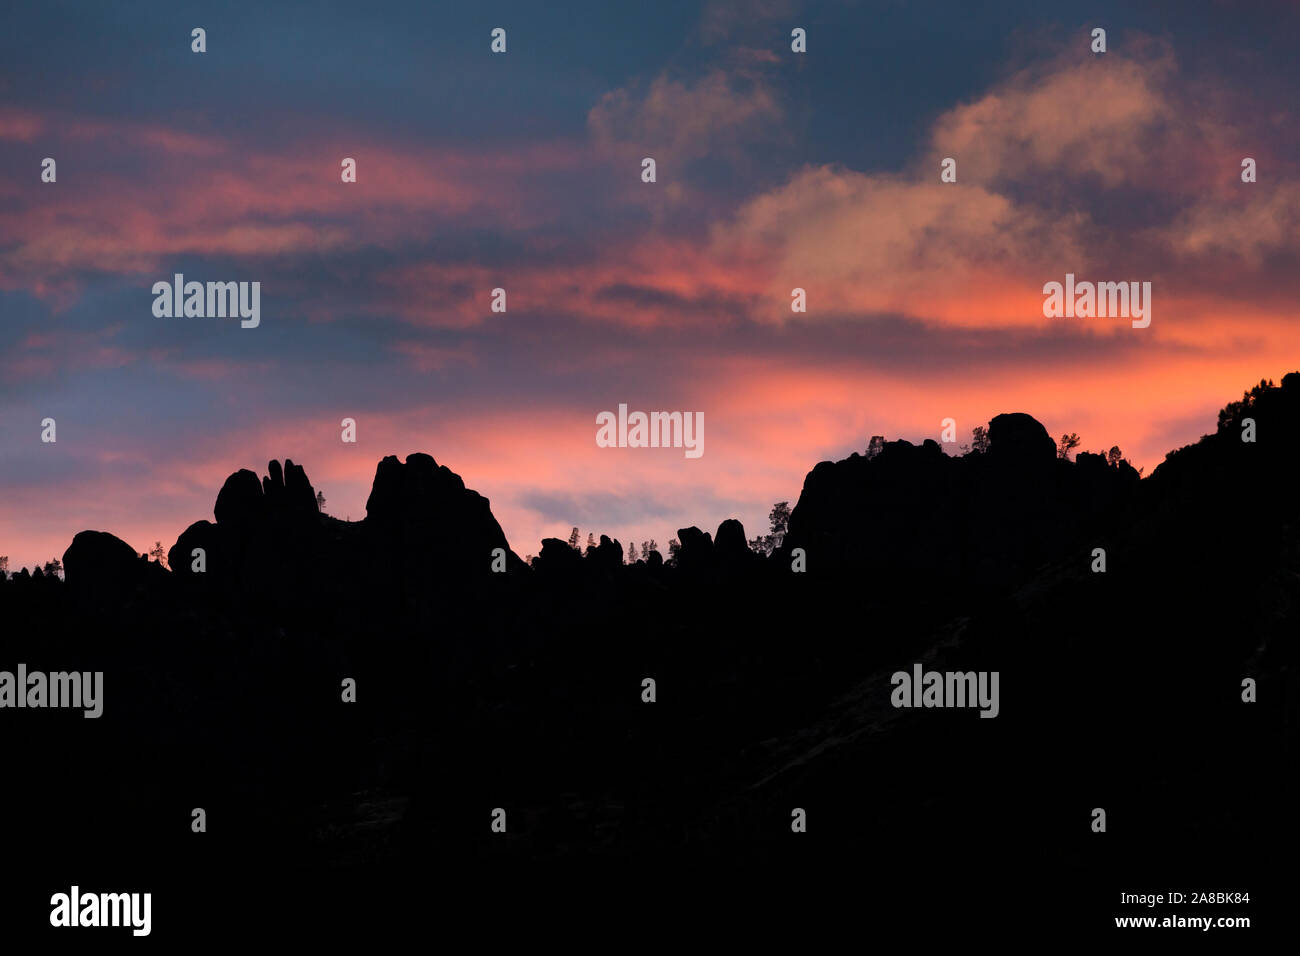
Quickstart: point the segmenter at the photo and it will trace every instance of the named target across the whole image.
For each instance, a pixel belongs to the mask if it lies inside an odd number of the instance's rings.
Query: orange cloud
[[[1138,61],[1113,52],[1102,56],[1080,55],[1073,49],[1048,63],[1017,73],[974,102],[955,107],[938,117],[931,132],[932,145],[924,165],[937,178],[940,157],[957,158],[960,181],[985,184],[1023,181],[1030,176],[1059,177],[1096,176],[1109,188],[1130,183],[1148,162],[1148,139],[1158,133],[1157,126],[1175,118],[1175,108],[1162,89],[1175,66],[1170,52],[1154,50]]]
[[[715,256],[750,262],[752,269],[770,276],[764,284],[767,304],[756,316],[777,322],[790,316],[791,289],[805,288],[811,314],[888,313],[941,318],[955,324],[998,325],[1042,322],[1039,275],[1056,273],[1058,264],[1083,261],[1071,224],[976,186],[955,187],[937,180],[918,182],[897,177],[821,167],[803,170],[786,185],[745,204],[734,219],[715,229],[711,251]],[[1034,296],[1011,296],[1007,290],[1016,287],[1034,289]]]

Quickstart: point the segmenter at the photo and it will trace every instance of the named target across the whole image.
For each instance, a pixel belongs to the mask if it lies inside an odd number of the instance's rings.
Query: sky
[[[42,3],[0,10],[0,550],[14,570],[60,556],[80,529],[110,530],[142,552],[206,518],[227,475],[288,457],[303,465],[332,515],[359,521],[379,458],[427,451],[485,497],[520,556],[573,528],[665,547],[678,528],[740,518],[750,536],[764,532],[772,502],[794,501],[814,464],[865,450],[870,437],[939,440],[944,418],[955,420],[959,443],[998,413],[1024,411],[1095,452],[1117,445],[1148,475],[1167,453],[1214,429],[1216,411],[1258,380],[1300,368],[1297,269],[1300,4],[968,2],[438,3]],[[1070,273],[1082,280],[1151,282],[1151,326],[1136,330],[1125,317],[1045,318],[1043,286]],[[260,282],[260,325],[243,329],[236,318],[155,316],[152,286],[178,273],[189,281]],[[596,416],[619,408],[703,413],[703,455],[672,448],[598,448]],[[356,183],[341,182],[343,158],[356,159]],[[807,312],[791,312],[792,289],[805,289]],[[1243,158],[1256,160],[1257,182],[1242,183]],[[492,289],[506,289],[506,312],[491,311]],[[206,53],[191,51],[193,28],[206,30]],[[956,159],[956,182],[941,182],[943,159]],[[342,419],[356,420],[356,443],[342,442]],[[793,29],[806,30],[806,53],[791,51]],[[656,160],[656,182],[642,182],[643,158]],[[506,52],[490,50],[496,27],[506,30]],[[41,441],[45,418],[56,420],[56,442]],[[42,182],[44,158],[56,160],[56,181]],[[1106,52],[1091,50],[1096,27],[1106,30]]]

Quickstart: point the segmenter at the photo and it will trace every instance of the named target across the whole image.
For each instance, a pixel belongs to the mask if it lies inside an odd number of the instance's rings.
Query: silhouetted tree
[[[1107,452],[1107,462],[1112,466],[1117,466],[1123,459],[1123,454],[1121,450],[1118,446],[1114,446]]]
[[[629,542],[628,549],[627,564],[634,564],[637,559],[637,552],[635,542]]]
[[[0,574],[7,576],[9,571],[9,556],[0,556]]]
[[[1068,460],[1070,452],[1072,451],[1080,444],[1081,440],[1077,434],[1073,433],[1067,433],[1062,435],[1058,443],[1057,452],[1058,458]]]
[[[658,551],[658,547],[657,543],[654,539],[650,539],[648,546],[648,552]]]
[[[788,501],[775,503],[769,515],[771,530],[768,535],[755,537],[748,542],[749,548],[757,553],[764,555],[770,555],[775,549],[779,548],[788,529],[790,514],[790,507]]]
[[[316,496],[316,501],[319,512],[324,513],[326,501],[325,497],[322,492],[318,490]]]
[[[774,504],[769,514],[769,519],[771,527],[771,534],[774,539],[773,548],[779,547],[787,530],[791,512],[789,501],[783,501]]]
[[[991,444],[986,427],[982,425],[976,426],[972,430],[972,450],[977,453],[983,454],[989,450]]]
[[[580,535],[579,528],[575,526],[573,528],[568,542],[570,547],[575,550],[579,550],[579,545]]]
[[[160,541],[156,541],[154,548],[149,553],[149,557],[165,568],[167,567],[167,560],[166,551],[162,546]]]
[[[59,577],[62,567],[61,562],[57,557],[44,564],[44,573],[46,577]]]
[[[1272,379],[1261,379],[1260,383],[1248,391],[1244,391],[1242,400],[1238,402],[1232,402],[1219,411],[1218,417],[1217,428],[1221,431],[1236,424],[1250,407],[1254,405],[1258,398],[1270,389],[1275,387]]]
[[[866,453],[866,457],[869,459],[876,457],[883,449],[885,442],[884,437],[877,435],[870,438]]]
[[[650,550],[648,541],[643,541],[640,550],[640,560],[648,560],[649,549]]]
[[[589,532],[586,545],[587,549],[594,549],[597,545],[594,537],[594,533]]]
[[[677,539],[674,537],[669,539],[668,548],[669,556],[668,563],[675,565],[680,548],[680,544]]]

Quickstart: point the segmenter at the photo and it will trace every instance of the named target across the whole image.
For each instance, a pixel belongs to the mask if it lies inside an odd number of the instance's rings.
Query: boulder
[[[989,453],[1000,459],[1016,462],[1050,462],[1056,458],[1056,444],[1041,423],[1028,414],[1020,413],[1008,413],[995,416],[990,422],[988,432],[990,443]]]
[[[264,517],[266,510],[266,502],[262,484],[255,473],[247,469],[241,469],[227,478],[218,494],[214,509],[214,515],[218,524],[241,525],[256,523]]]
[[[147,563],[130,545],[108,532],[88,530],[77,533],[62,558],[65,579],[70,586],[90,585],[104,587],[130,585],[142,581],[148,572]]]

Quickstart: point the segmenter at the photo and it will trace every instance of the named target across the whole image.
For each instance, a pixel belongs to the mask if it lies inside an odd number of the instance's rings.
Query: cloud
[[[766,303],[755,317],[778,322],[790,317],[791,288],[805,288],[811,314],[830,317],[851,314],[893,313],[933,318],[959,325],[1042,322],[1038,276],[1057,272],[1057,264],[1081,261],[1083,255],[1073,235],[1080,216],[1059,217],[974,185],[959,188],[937,181],[917,181],[886,174],[870,174],[829,167],[805,168],[783,186],[746,203],[733,219],[715,229],[710,253],[720,258],[744,263],[751,272],[768,275]]]
[[[1293,270],[1297,237],[1300,233],[1300,185],[1294,183],[1262,184],[1242,184],[1237,196],[1231,199],[1208,198],[1186,209],[1171,223],[1156,233],[1180,258],[1201,259],[1214,258],[1231,260],[1236,267],[1244,265],[1255,271],[1264,266],[1269,257],[1281,252],[1289,253],[1289,269]]]
[[[1094,177],[1109,188],[1131,183],[1148,165],[1154,140],[1170,135],[1166,124],[1176,119],[1176,105],[1163,89],[1176,69],[1171,53],[1149,47],[1134,60],[1114,52],[1099,56],[1078,56],[1074,50],[1014,75],[972,102],[952,108],[937,118],[931,130],[931,146],[925,166],[937,171],[939,157],[957,157],[961,180],[988,185],[1023,182],[1032,177]]]
[[[368,248],[396,249],[426,240],[433,227],[520,230],[546,223],[561,201],[549,204],[536,178],[578,167],[585,161],[578,147],[543,144],[493,153],[372,142],[345,155],[337,146],[306,142],[281,151],[232,141],[224,143],[159,128],[124,128],[90,119],[69,118],[48,148],[57,156],[64,154],[58,145],[77,138],[93,140],[98,152],[88,168],[61,164],[57,185],[39,184],[9,193],[13,201],[0,205],[0,289],[24,289],[66,305],[79,287],[77,273],[114,273],[156,278],[174,258],[200,256],[265,261],[285,257],[342,259]],[[359,182],[343,185],[339,175],[342,156],[356,154]],[[18,119],[0,116],[0,128],[27,129]],[[130,143],[129,162],[122,162],[123,143]]]
[[[769,135],[784,115],[773,90],[758,76],[745,77],[715,68],[693,84],[659,75],[642,95],[634,88],[623,87],[605,94],[588,114],[588,128],[595,143],[605,150],[638,152],[662,162],[666,159],[678,162],[740,149],[740,141]]]
[[[716,265],[759,280],[753,315],[762,321],[789,322],[791,289],[806,289],[810,321],[893,313],[951,327],[1043,329],[1042,284],[1070,273],[1107,279],[1154,281],[1164,318],[1149,337],[1172,334],[1171,318],[1237,307],[1247,273],[1257,296],[1298,283],[1284,263],[1300,220],[1300,189],[1276,179],[1294,160],[1270,160],[1270,183],[1244,185],[1239,180],[1242,141],[1258,154],[1277,157],[1276,124],[1231,91],[1204,92],[1205,82],[1185,81],[1168,46],[1138,36],[1129,38],[1126,54],[1081,55],[1073,48],[1004,79],[983,94],[937,116],[927,136],[929,146],[902,172],[859,171],[830,164],[807,166],[776,187],[749,198],[713,228],[706,256]],[[957,161],[957,183],[940,182],[940,161],[947,156]]]

